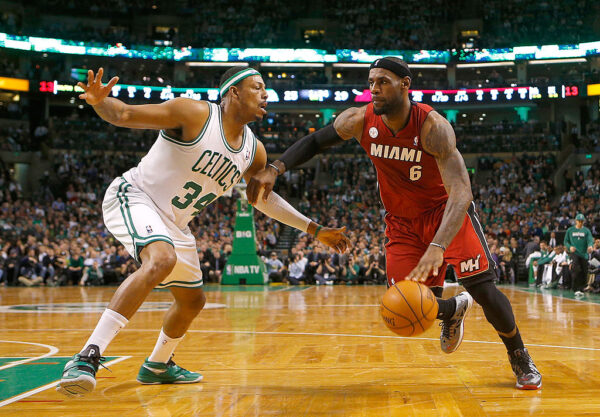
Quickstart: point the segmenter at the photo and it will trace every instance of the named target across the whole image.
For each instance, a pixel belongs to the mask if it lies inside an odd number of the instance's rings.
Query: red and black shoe
[[[535,365],[526,348],[522,348],[508,353],[510,363],[513,371],[517,379],[516,384],[516,388],[524,390],[536,390],[542,388],[542,377]]]

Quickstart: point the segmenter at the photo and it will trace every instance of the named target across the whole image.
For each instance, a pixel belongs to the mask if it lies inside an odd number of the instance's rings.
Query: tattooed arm
[[[445,209],[441,224],[432,242],[440,244],[447,248],[463,224],[466,212],[473,199],[470,182],[467,170],[462,156],[456,147],[456,138],[452,127],[448,121],[436,112],[432,112],[423,126],[423,148],[435,157],[444,185],[449,196]]]
[[[447,248],[462,226],[468,206],[473,200],[470,182],[464,161],[456,146],[456,138],[452,127],[448,121],[436,112],[431,111],[423,126],[421,135],[424,150],[433,155],[436,160],[444,185],[449,196],[440,226],[432,242]],[[418,264],[406,278],[416,280],[425,281],[432,269],[434,276],[437,276],[438,270],[443,262],[443,249],[434,245],[430,245]]]

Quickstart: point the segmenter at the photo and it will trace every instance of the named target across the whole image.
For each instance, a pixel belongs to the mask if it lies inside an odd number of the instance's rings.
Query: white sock
[[[100,356],[102,354],[109,344],[123,327],[127,325],[128,321],[126,318],[114,310],[106,309],[102,315],[95,329],[83,348],[82,351],[90,344],[94,344],[98,346],[100,350]]]
[[[148,360],[154,362],[158,362],[167,363],[171,357],[174,351],[178,344],[183,338],[183,336],[179,338],[171,338],[164,333],[163,329],[161,329],[159,336],[153,351]]]

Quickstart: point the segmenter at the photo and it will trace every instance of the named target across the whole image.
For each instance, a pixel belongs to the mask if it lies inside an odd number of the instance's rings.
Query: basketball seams
[[[399,327],[394,327],[394,329],[404,329],[410,326],[413,327],[413,333],[414,331],[414,322],[407,317],[401,314],[395,312],[386,306],[382,300],[381,306],[391,313],[407,321],[409,324]]]
[[[423,310],[423,304],[422,299],[423,301],[423,296],[421,290],[421,285],[418,286],[421,297],[421,311],[423,315],[423,317],[429,320],[428,314],[433,310],[437,303],[437,301],[433,303],[430,309],[429,309],[426,314]],[[429,291],[431,291],[430,289]]]
[[[418,285],[417,287],[419,291],[420,303],[419,302],[422,315],[422,317],[427,317],[424,312],[423,309],[423,296],[421,288],[421,285]]]
[[[406,303],[413,314],[415,318],[424,331],[426,330],[425,328],[418,317],[413,308],[408,301],[400,289],[395,285],[393,287],[395,288],[402,297]]]

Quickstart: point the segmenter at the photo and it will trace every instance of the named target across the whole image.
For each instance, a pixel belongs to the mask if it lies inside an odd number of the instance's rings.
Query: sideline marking
[[[511,286],[505,285],[507,286],[498,286],[499,289],[506,288],[515,290],[524,293],[532,295],[536,295],[545,296],[549,295],[557,299],[570,301],[586,303],[588,304],[599,305],[600,303],[597,301],[565,297],[561,294],[546,293],[542,291],[533,291],[526,289],[520,288],[516,286]]]
[[[406,337],[390,335],[369,335],[355,334],[333,333],[288,332],[248,331],[241,330],[237,331],[221,330],[207,330],[188,330],[187,333],[200,333],[247,334],[267,335],[276,336],[280,335],[285,336],[292,336],[296,335],[311,336],[342,337],[369,338],[392,339],[417,340],[439,341],[439,338],[411,337]],[[527,346],[543,347],[552,348],[577,350],[600,351],[600,348],[596,348],[575,346],[566,346],[528,343]],[[58,331],[89,332],[95,329],[0,329],[3,331]],[[474,340],[463,339],[463,343],[488,344],[492,344],[503,345],[503,342]],[[156,329],[133,329],[123,328],[119,332],[156,332]]]

